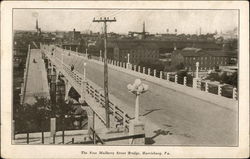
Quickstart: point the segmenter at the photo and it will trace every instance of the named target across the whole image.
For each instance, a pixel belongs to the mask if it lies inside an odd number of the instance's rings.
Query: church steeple
[[[39,27],[38,26],[38,19],[36,19],[36,28],[37,32]]]

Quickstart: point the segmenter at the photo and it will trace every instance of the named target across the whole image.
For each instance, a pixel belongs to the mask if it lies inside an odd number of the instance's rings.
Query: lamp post
[[[130,59],[129,61],[130,54],[128,52],[127,57],[127,69],[130,69]]]
[[[136,79],[134,83],[132,84],[128,84],[127,87],[130,92],[136,95],[135,108],[135,122],[138,122],[139,120],[139,96],[144,93],[148,90],[148,85],[142,83],[140,79]]]

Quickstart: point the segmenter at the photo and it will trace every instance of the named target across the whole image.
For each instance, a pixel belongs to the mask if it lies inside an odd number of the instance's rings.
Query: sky
[[[168,28],[170,33],[174,33],[174,30],[177,29],[178,33],[193,34],[198,33],[201,27],[201,34],[214,33],[216,29],[218,32],[232,30],[238,26],[238,14],[237,10],[117,10],[99,10],[53,9],[15,9],[13,12],[13,26],[14,30],[35,30],[35,22],[37,17],[38,19],[40,29],[47,31],[57,31],[55,30],[68,31],[75,29],[78,31],[91,30],[95,32],[101,32],[103,25],[102,23],[93,23],[92,21],[94,17],[97,19],[101,17],[105,17],[116,18],[117,22],[108,23],[108,32],[122,33],[126,34],[130,31],[142,31],[142,27],[143,21],[145,21],[146,31],[152,33],[165,33]]]

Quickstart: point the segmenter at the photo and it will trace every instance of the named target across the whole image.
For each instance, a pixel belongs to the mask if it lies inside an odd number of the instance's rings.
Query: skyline
[[[92,23],[93,18],[99,19],[101,17],[116,18],[117,22],[113,23],[108,23],[108,32],[113,32],[122,34],[126,34],[130,31],[142,31],[143,21],[145,21],[146,31],[150,33],[167,33],[166,29],[169,29],[169,33],[173,33],[176,28],[178,34],[195,34],[200,32],[200,27],[202,34],[218,32],[224,32],[238,28],[238,11],[234,10],[123,10],[125,9],[117,10],[78,10],[64,9],[60,10],[56,9],[15,9],[13,12],[13,30],[35,30],[36,19],[38,19],[40,28],[44,31],[71,31],[75,28],[78,31],[92,30],[94,32],[102,32],[102,23]]]

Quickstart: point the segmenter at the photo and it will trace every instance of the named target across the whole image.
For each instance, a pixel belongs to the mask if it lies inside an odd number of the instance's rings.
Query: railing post
[[[175,83],[178,83],[178,75],[176,73],[175,78]]]
[[[170,74],[168,72],[167,74],[167,81],[169,81],[169,78]]]
[[[143,74],[145,74],[145,67],[143,67]]]
[[[205,82],[205,92],[208,92],[208,82]],[[219,87],[218,86],[218,88],[219,88]]]
[[[186,86],[187,81],[187,77],[185,76],[183,80],[184,80],[183,83],[184,86]]]
[[[193,88],[197,88],[197,81],[198,79],[197,78],[193,78]]]
[[[123,125],[125,131],[126,125],[126,113],[123,113]]]
[[[134,65],[134,71],[136,71],[137,67],[138,66]]]
[[[153,76],[156,77],[156,69],[154,69]]]
[[[150,77],[150,72],[151,72],[150,68],[148,68],[148,74]]]
[[[163,72],[161,71],[160,71],[160,76],[161,80],[163,77],[162,74],[163,76]]]
[[[42,144],[44,144],[44,131],[42,129]]]
[[[26,141],[28,145],[29,143],[29,133],[27,131],[27,136]]]
[[[234,87],[233,90],[233,99],[237,100],[237,88]]]
[[[222,90],[221,85],[218,85],[218,95],[221,96]]]

